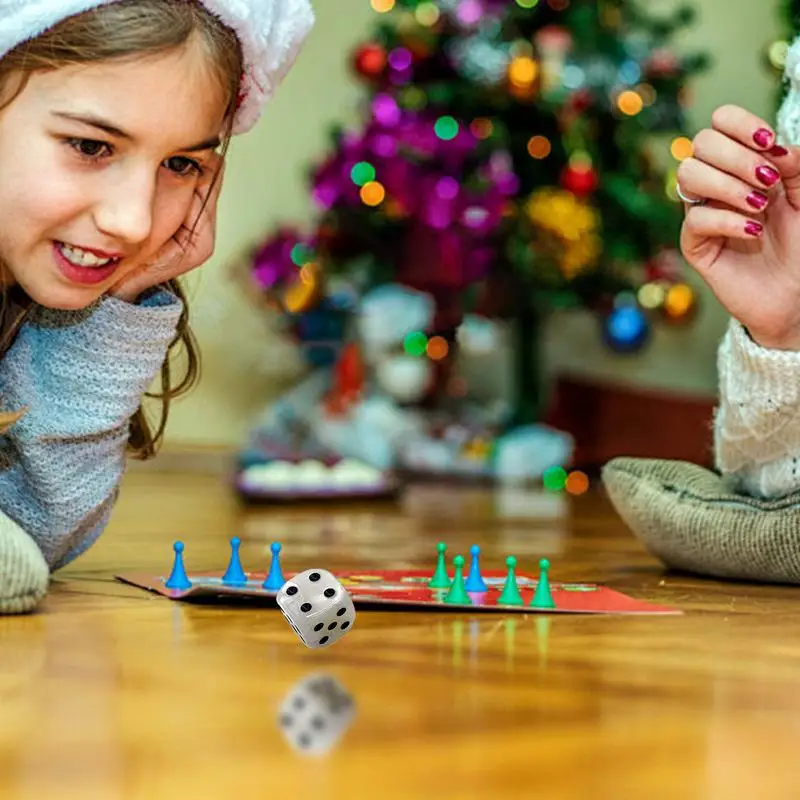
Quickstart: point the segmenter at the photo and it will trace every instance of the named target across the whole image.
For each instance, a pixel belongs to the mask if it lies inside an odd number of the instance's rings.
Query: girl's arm
[[[800,352],[765,349],[753,341],[739,322],[732,318],[718,351],[718,364],[720,400],[714,423],[715,460],[718,471],[736,478],[741,490],[752,495],[765,498],[775,497],[800,489]]]
[[[89,547],[106,527],[125,468],[129,421],[160,369],[173,338],[182,309],[180,300],[167,291],[158,291],[136,305],[107,297],[91,308],[79,311],[55,311],[37,307],[22,325],[13,344],[0,364],[0,403],[5,411],[27,408],[27,414],[0,441],[0,508],[35,539],[51,569],[59,568]]]

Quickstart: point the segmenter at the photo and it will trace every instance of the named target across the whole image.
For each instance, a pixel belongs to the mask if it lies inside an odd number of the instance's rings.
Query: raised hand
[[[774,130],[757,116],[738,106],[727,105],[717,108],[712,117],[712,127],[698,132],[693,141],[693,155],[680,163],[677,182],[686,201],[680,244],[684,257],[705,281],[728,312],[747,328],[752,338],[764,347],[800,351],[800,148],[776,146]]]
[[[219,155],[215,155],[198,184],[184,222],[172,237],[153,258],[127,275],[109,290],[108,295],[132,302],[145,290],[176,278],[204,264],[214,254],[218,200],[223,181],[225,162]]]

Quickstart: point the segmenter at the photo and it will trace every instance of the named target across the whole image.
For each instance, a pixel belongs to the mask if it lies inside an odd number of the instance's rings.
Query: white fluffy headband
[[[200,0],[202,4],[238,35],[243,51],[245,66],[241,89],[240,102],[234,123],[234,134],[244,133],[253,127],[260,117],[265,106],[293,64],[314,22],[314,16],[309,0]],[[64,19],[77,14],[119,0],[0,0],[0,58],[21,43],[37,36]]]

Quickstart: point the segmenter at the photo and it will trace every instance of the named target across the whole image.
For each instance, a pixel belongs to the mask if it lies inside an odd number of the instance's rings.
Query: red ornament
[[[596,171],[590,166],[583,167],[573,166],[566,166],[561,174],[561,184],[563,188],[578,196],[588,195],[596,189],[598,184],[598,177]]]
[[[676,54],[664,48],[660,48],[655,50],[651,53],[644,66],[645,73],[647,77],[655,79],[662,78],[671,78],[677,75],[682,64]]]
[[[679,251],[674,248],[661,248],[644,266],[645,282],[652,282],[663,281],[671,283],[679,282],[684,272],[684,262]]]
[[[353,57],[353,67],[356,72],[367,79],[374,80],[378,79],[383,73],[387,64],[387,54],[385,50],[381,45],[374,43],[368,43],[359,47],[356,51]]]
[[[579,114],[588,111],[593,102],[593,97],[591,91],[583,88],[572,93],[568,100],[571,110]]]
[[[344,346],[333,370],[333,384],[325,399],[324,405],[326,410],[330,415],[337,416],[344,414],[360,399],[365,381],[365,370],[363,361],[357,344],[351,342]]]

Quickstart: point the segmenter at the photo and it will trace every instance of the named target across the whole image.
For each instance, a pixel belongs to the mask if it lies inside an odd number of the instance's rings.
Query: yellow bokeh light
[[[691,140],[686,137],[677,137],[671,142],[670,149],[671,154],[676,160],[681,161],[693,155],[693,148]]]
[[[551,143],[546,137],[539,135],[534,135],[529,141],[527,147],[528,152],[531,157],[537,159],[544,159],[549,155],[552,149]]]
[[[379,13],[388,13],[394,8],[395,4],[395,0],[371,0],[370,4],[373,10]]]
[[[666,294],[663,308],[668,317],[680,319],[686,316],[693,308],[695,304],[695,294],[693,289],[689,285],[682,283],[678,283],[669,288]]]
[[[486,118],[475,118],[470,125],[470,130],[475,137],[481,140],[489,138],[492,135],[494,128],[492,121]]]
[[[444,359],[447,355],[449,348],[447,341],[442,336],[433,336],[428,341],[426,350],[429,358],[436,361]]]
[[[360,191],[360,198],[365,205],[372,206],[377,206],[381,204],[385,197],[385,190],[382,184],[376,181],[371,181],[364,184]]]
[[[283,300],[283,305],[285,309],[291,313],[300,313],[309,309],[312,305],[317,295],[318,288],[316,282],[306,283],[301,281],[290,286],[285,293]]]
[[[790,44],[787,40],[777,40],[768,47],[768,59],[773,67],[778,70],[782,70],[785,65],[786,58]]]
[[[535,80],[538,73],[538,66],[536,61],[529,57],[523,56],[512,59],[508,69],[508,79],[515,87],[524,88],[531,86]]]
[[[638,302],[643,308],[650,309],[656,309],[662,307],[666,294],[666,287],[659,282],[645,283],[638,291],[637,296]]]
[[[316,281],[317,265],[313,262],[309,262],[300,269],[299,274],[301,282],[307,285],[313,285]]]
[[[618,95],[617,102],[617,106],[622,113],[631,116],[639,113],[643,107],[643,101],[641,96],[636,92],[632,90],[625,90]]]
[[[428,27],[435,25],[441,15],[438,6],[432,2],[423,2],[418,5],[415,11],[415,15],[417,22],[421,25]]]

